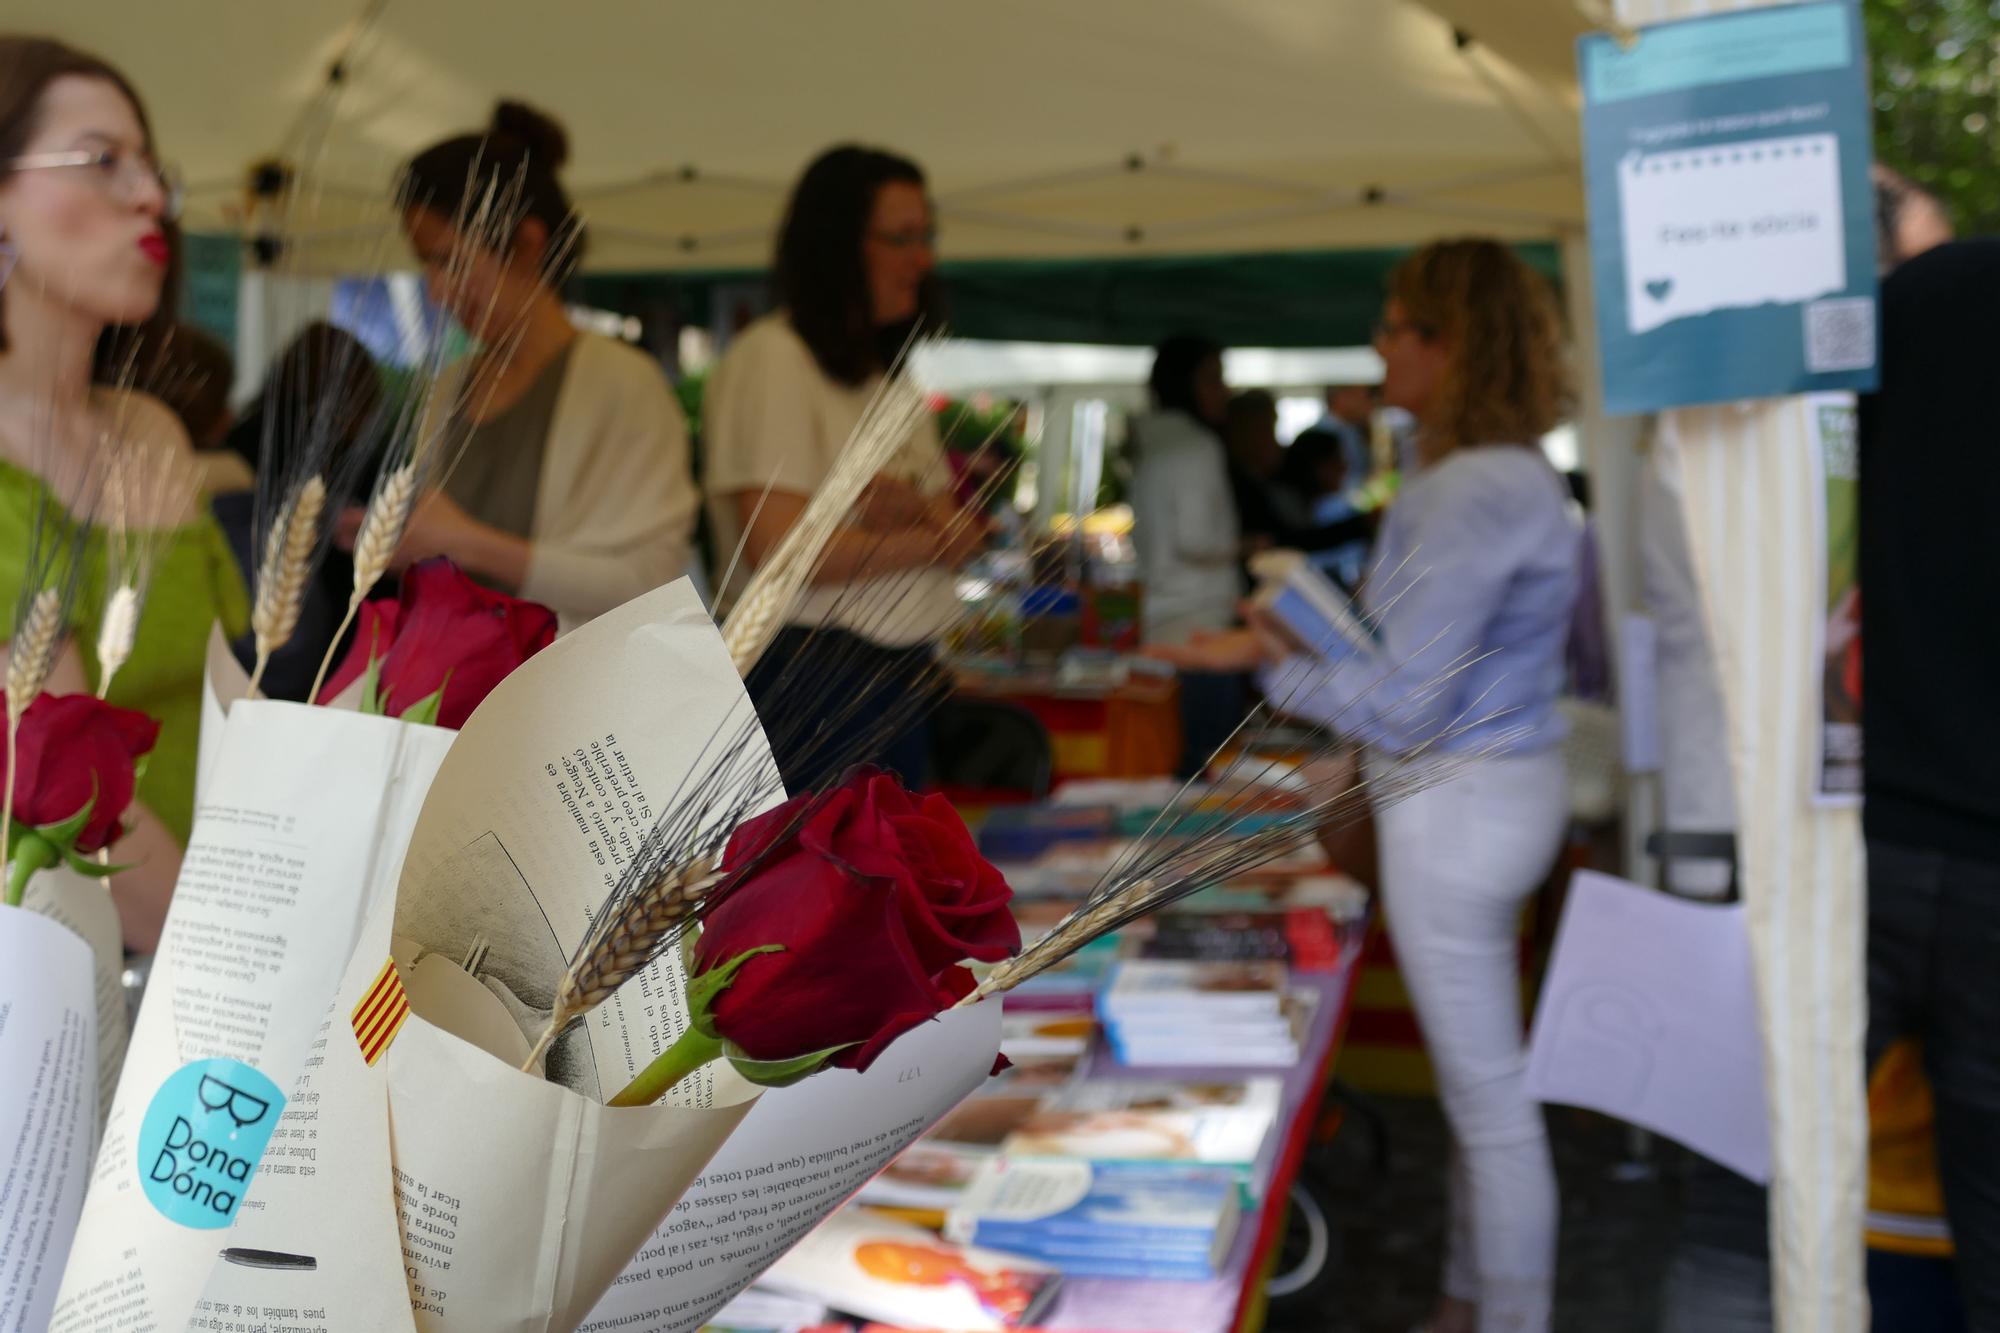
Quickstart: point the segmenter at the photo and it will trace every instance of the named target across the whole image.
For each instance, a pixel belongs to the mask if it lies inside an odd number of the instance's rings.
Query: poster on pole
[[[1862,612],[1858,574],[1859,498],[1857,408],[1853,394],[1813,394],[1806,402],[1811,459],[1818,481],[1819,548],[1824,560],[1824,594],[1819,622],[1818,649],[1813,658],[1820,709],[1813,801],[1821,805],[1858,805],[1862,798]]]
[[[1877,384],[1877,287],[1868,88],[1858,6],[1846,0],[1732,12],[1646,27],[1622,40],[1607,34],[1587,35],[1578,42],[1589,233],[1605,411],[1627,415],[1689,405],[1831,390],[1867,391]]]

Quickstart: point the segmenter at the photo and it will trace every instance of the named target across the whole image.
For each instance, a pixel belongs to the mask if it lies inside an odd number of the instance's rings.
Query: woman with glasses
[[[660,366],[637,348],[574,328],[560,292],[581,261],[586,237],[558,175],[568,156],[567,137],[555,121],[519,103],[501,102],[484,132],[449,138],[421,152],[404,167],[399,190],[405,232],[428,277],[433,300],[450,302],[449,312],[481,346],[455,373],[466,377],[436,400],[464,404],[455,419],[426,425],[443,430],[454,463],[441,486],[416,506],[396,558],[396,566],[445,554],[480,581],[552,607],[568,629],[688,572],[698,501],[691,476],[685,420]],[[464,241],[453,220],[471,215],[487,195],[518,195],[522,215],[503,248],[480,250],[463,264]],[[362,516],[358,507],[342,516],[341,539],[350,546]]]
[[[1427,245],[1396,268],[1376,344],[1385,364],[1383,399],[1416,417],[1419,467],[1388,511],[1362,600],[1379,638],[1343,649],[1345,664],[1304,690],[1303,649],[1272,624],[1203,637],[1162,657],[1206,669],[1258,668],[1267,698],[1363,742],[1370,780],[1393,779],[1403,767],[1443,760],[1444,781],[1375,811],[1386,923],[1430,1053],[1454,1141],[1443,1293],[1429,1333],[1544,1333],[1549,1327],[1558,1211],[1555,1179],[1540,1108],[1527,1093],[1517,960],[1519,910],[1551,868],[1567,821],[1568,801],[1556,699],[1564,680],[1564,646],[1577,586],[1580,539],[1564,483],[1538,449],[1565,406],[1560,323],[1548,285],[1498,241],[1462,240]]]
[[[933,309],[933,221],[924,176],[915,163],[878,149],[843,145],[825,153],[810,165],[792,192],[778,242],[773,274],[779,308],[737,335],[714,373],[705,400],[706,459],[704,485],[721,560],[742,543],[744,555],[725,595],[739,593],[748,571],[769,558],[828,473],[885,374],[894,373],[898,352]],[[953,572],[977,553],[987,534],[983,522],[955,522],[950,472],[933,422],[926,416],[827,545],[808,594],[746,682],[761,711],[781,677],[812,681],[844,704],[830,735],[789,727],[773,737],[775,755],[790,787],[803,775],[808,743],[820,759],[883,739],[884,716],[927,682],[939,637],[957,614]],[[892,724],[876,758],[915,785],[927,768],[927,728]]]
[[[88,515],[103,472],[89,462],[102,441],[188,451],[184,428],[158,400],[107,380],[156,352],[171,320],[177,192],[158,164],[143,107],[129,81],[102,60],[52,41],[0,35],[0,607],[16,606],[37,513],[68,523]],[[131,523],[165,532],[133,652],[112,681],[109,699],[157,718],[162,726],[132,809],[133,830],[119,845],[119,859],[132,865],[112,880],[128,946],[143,953],[154,948],[192,819],[197,733],[208,635],[218,619],[232,635],[246,628],[246,596],[223,536],[207,516],[170,513],[160,495],[136,495]],[[99,674],[93,648],[105,598],[104,537],[93,532],[66,645],[47,688],[56,694],[95,690]]]

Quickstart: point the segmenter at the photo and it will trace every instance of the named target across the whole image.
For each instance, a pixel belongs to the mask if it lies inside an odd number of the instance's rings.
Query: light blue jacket
[[[1506,444],[1457,449],[1407,482],[1386,516],[1361,603],[1378,636],[1331,671],[1307,658],[1265,668],[1259,680],[1273,706],[1399,755],[1433,742],[1454,751],[1480,750],[1506,735],[1516,753],[1555,746],[1565,733],[1555,704],[1564,682],[1564,645],[1577,588],[1580,532],[1561,478],[1538,450]]]

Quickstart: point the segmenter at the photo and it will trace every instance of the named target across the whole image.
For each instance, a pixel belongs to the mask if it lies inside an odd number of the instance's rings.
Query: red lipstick
[[[143,254],[155,264],[163,266],[169,261],[169,247],[164,234],[156,232],[139,237],[138,247]]]

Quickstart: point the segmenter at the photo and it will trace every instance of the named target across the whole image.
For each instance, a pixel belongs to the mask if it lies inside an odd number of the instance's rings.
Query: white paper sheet
[[[284,702],[241,700],[231,708],[217,740],[186,856],[111,1111],[53,1324],[56,1333],[91,1333],[107,1327],[138,1333],[185,1328],[221,1234],[170,1221],[146,1194],[140,1137],[147,1113],[167,1080],[193,1061],[223,1057],[247,1063],[281,1089],[291,1088],[351,950],[371,896],[385,896],[393,885],[420,801],[454,734],[446,730]]]
[[[94,1154],[97,1134],[109,1112],[127,1051],[130,1028],[126,995],[123,983],[124,961],[122,928],[106,882],[89,878],[60,865],[38,872],[29,882],[20,905],[68,928],[91,948],[93,957],[93,988],[96,1017],[96,1112],[91,1149]]]
[[[1000,1003],[991,1000],[914,1030],[892,1045],[865,1074],[828,1070],[788,1089],[768,1091],[581,1326],[583,1333],[687,1333],[700,1327],[780,1256],[789,1243],[813,1228],[987,1077],[999,1042]]]
[[[1759,1183],[1769,1180],[1771,1153],[1757,1010],[1748,937],[1741,906],[1695,903],[1587,870],[1574,876],[1533,1026],[1528,1074],[1530,1094],[1539,1100],[1587,1107],[1654,1130]]]
[[[59,1278],[81,1207],[96,1130],[95,1010],[92,950],[78,935],[35,912],[0,905],[0,1333],[37,1333],[47,1328]]]
[[[1702,148],[1632,154],[1620,163],[1618,176],[1625,260],[1629,332],[1640,335],[1669,322],[1726,308],[1809,301],[1846,288],[1846,259],[1837,136],[1831,133],[1776,137]]]

